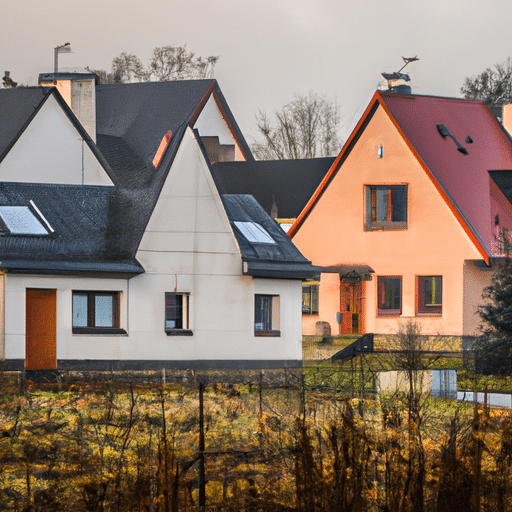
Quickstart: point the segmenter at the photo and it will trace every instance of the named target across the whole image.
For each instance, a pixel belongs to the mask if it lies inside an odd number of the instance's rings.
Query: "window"
[[[39,210],[31,200],[33,210],[27,206],[0,206],[0,231],[13,235],[47,235],[54,232],[47,220],[44,218]]]
[[[442,314],[442,276],[417,276],[417,313],[421,315],[432,315],[434,316]]]
[[[261,295],[257,294],[255,297],[255,336],[280,336],[279,324],[280,308],[280,300],[279,296],[267,295]]]
[[[302,314],[318,314],[319,288],[319,284],[307,284],[302,286]]]
[[[120,328],[120,292],[88,291],[74,291],[72,297],[72,310],[73,318],[72,323],[73,333],[78,334],[126,334],[126,331]]]
[[[165,330],[168,335],[191,335],[193,334],[189,327],[189,295],[181,293],[165,293]]]
[[[378,291],[378,315],[401,315],[401,303],[402,281],[401,277],[397,276],[395,277],[378,277],[377,281]]]
[[[256,243],[276,244],[276,242],[262,226],[258,224],[253,222],[239,221],[234,221],[233,223],[239,230],[242,234],[249,242]]]
[[[365,226],[367,230],[403,229],[407,228],[407,185],[400,185],[380,186],[366,185],[365,190],[365,199],[366,219]]]

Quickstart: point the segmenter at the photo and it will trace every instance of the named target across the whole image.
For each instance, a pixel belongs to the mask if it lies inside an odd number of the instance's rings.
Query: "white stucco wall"
[[[242,261],[226,214],[208,168],[193,133],[191,129],[185,135],[136,256],[147,272],[130,280],[130,338],[124,358],[137,358],[142,344],[149,359],[191,360],[201,359],[220,360],[264,360],[301,359],[301,281],[256,279],[241,275]],[[164,294],[173,291],[190,293],[190,327],[194,336],[167,336],[164,330]],[[254,297],[256,293],[279,295],[281,304],[280,319],[281,336],[277,338],[254,337]]]
[[[88,146],[81,138],[78,132],[53,96],[50,96],[0,164],[0,180],[13,182],[102,185],[112,185],[113,183]]]
[[[301,361],[301,281],[258,279],[242,275],[242,261],[229,221],[193,131],[189,129],[184,138],[140,245],[137,257],[147,272],[129,280],[5,274],[5,359],[25,359],[25,306],[27,288],[57,289],[57,359],[133,361],[141,360],[184,361],[210,360],[223,361]],[[72,290],[115,291],[121,292],[121,327],[126,330],[127,335],[77,335],[72,332]],[[278,295],[280,299],[279,324],[281,335],[277,337],[255,337],[254,332],[254,294]],[[165,307],[165,292],[188,292],[191,336],[168,336],[164,329]]]
[[[118,359],[122,352],[122,343],[126,336],[120,335],[99,336],[77,335],[72,333],[72,292],[85,290],[98,291],[117,291],[121,293],[121,312],[120,316],[121,326],[125,330],[129,331],[128,302],[129,298],[128,283],[126,279],[110,279],[55,276],[46,276],[5,274],[5,359],[25,359],[25,328],[26,288],[49,289],[55,289],[57,293],[57,359]]]

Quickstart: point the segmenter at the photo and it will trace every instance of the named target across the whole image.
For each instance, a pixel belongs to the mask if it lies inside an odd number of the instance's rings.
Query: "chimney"
[[[400,94],[411,94],[412,90],[410,86],[405,83],[410,81],[409,75],[403,73],[396,72],[392,73],[381,73],[382,77],[381,87],[387,87],[388,92],[394,92]]]
[[[505,129],[512,138],[512,103],[511,103],[504,105],[502,108],[502,124]]]
[[[99,83],[99,79],[97,75],[93,73],[61,73],[43,73],[39,75],[39,86],[55,86],[61,95],[78,119],[93,141],[96,142],[96,118],[95,87]]]

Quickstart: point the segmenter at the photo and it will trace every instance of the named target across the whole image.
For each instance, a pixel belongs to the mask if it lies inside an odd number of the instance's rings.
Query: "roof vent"
[[[449,131],[445,126],[444,124],[437,124],[437,129],[439,133],[442,137],[444,139],[447,137],[451,138],[455,143],[458,151],[465,155],[469,154],[466,148],[461,145],[457,140]],[[466,142],[468,142],[467,139]]]

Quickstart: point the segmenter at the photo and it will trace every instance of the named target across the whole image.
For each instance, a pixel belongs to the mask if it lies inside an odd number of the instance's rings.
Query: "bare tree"
[[[112,64],[112,74],[115,82],[118,83],[145,82],[149,81],[150,77],[150,73],[144,69],[144,67],[141,61],[136,55],[123,52],[119,56],[114,58]]]
[[[186,47],[163,46],[154,49],[152,58],[149,65],[149,72],[158,81],[164,81],[205,78],[209,78],[219,57],[217,56],[209,56],[204,61],[202,57],[195,57],[194,53],[186,52]]]
[[[497,64],[492,68],[486,68],[481,74],[471,77],[466,77],[462,87],[461,92],[466,99],[483,101],[487,104],[491,106],[503,105],[512,101],[512,61],[509,56],[504,62]]]
[[[337,134],[341,118],[338,104],[311,91],[307,96],[302,96],[296,93],[293,100],[275,112],[275,117],[271,120],[264,111],[259,111],[257,118],[257,128],[261,137],[253,142],[252,147],[255,157],[261,160],[310,158],[335,155],[340,150],[341,144]]]
[[[88,70],[98,75],[101,83],[123,83],[201,79],[210,78],[219,56],[209,56],[204,58],[186,50],[186,46],[167,46],[154,48],[152,56],[147,68],[136,55],[123,52],[113,59],[111,73],[104,70]]]

